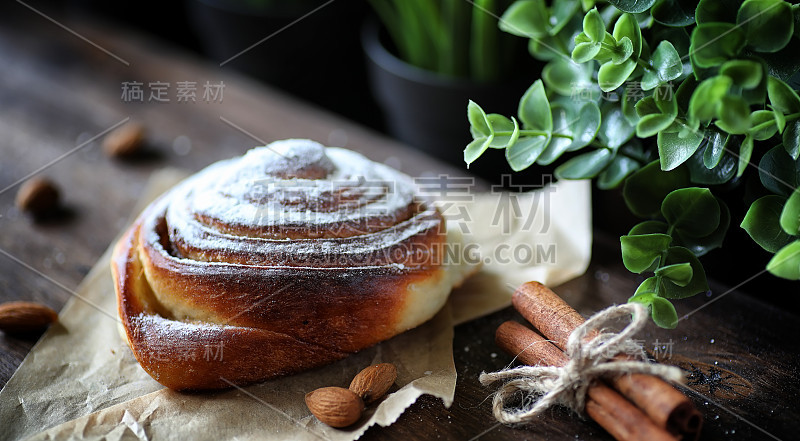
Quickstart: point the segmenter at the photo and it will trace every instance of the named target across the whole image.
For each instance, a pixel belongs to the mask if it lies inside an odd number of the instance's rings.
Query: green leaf
[[[622,255],[623,263],[628,270],[634,273],[641,273],[647,270],[659,259],[663,252],[667,250],[672,240],[671,236],[664,234],[644,234],[646,235],[624,236],[620,237]]]
[[[567,25],[576,14],[576,13],[580,7],[579,1],[562,1],[558,2],[553,2],[551,10],[551,15],[550,22],[552,26],[549,30],[549,35],[556,35]]]
[[[782,147],[776,146],[768,151],[763,155],[759,165],[759,176],[763,186],[773,193],[789,197],[796,188],[800,187],[800,160],[793,160]]]
[[[730,212],[725,203],[717,199],[721,212],[719,225],[715,231],[704,237],[695,237],[684,234],[680,231],[676,230],[673,237],[673,244],[677,246],[681,246],[688,249],[696,256],[701,256],[716,248],[721,247],[730,225]]]
[[[732,135],[741,135],[746,134],[748,129],[743,131],[738,129],[742,127],[732,126],[728,126],[722,119],[714,121],[714,125],[719,129]]]
[[[726,96],[732,84],[731,78],[723,75],[719,75],[714,77],[706,79],[700,83],[692,94],[689,104],[689,115],[704,122],[709,121],[717,115],[717,110],[720,104],[722,98]]]
[[[694,75],[688,75],[680,84],[675,92],[675,100],[680,108],[685,110],[689,108],[691,97],[696,89],[699,83],[695,78]]]
[[[800,155],[800,120],[796,119],[787,123],[786,128],[783,133],[783,145],[786,151],[792,159],[796,160]]]
[[[720,120],[724,123],[725,127],[729,128],[731,133],[743,133],[750,129],[751,125],[750,109],[746,102],[741,97],[730,95],[724,95],[719,102],[718,113]]]
[[[680,286],[668,280],[661,279],[661,288],[658,292],[665,298],[677,299],[689,297],[708,290],[708,286],[705,272],[702,265],[694,254],[686,248],[673,246],[668,249],[667,256],[663,265],[671,265],[681,263],[689,263],[692,269],[692,278],[690,282],[684,286]]]
[[[745,35],[742,30],[730,23],[704,23],[697,26],[691,34],[691,49],[690,54],[693,61],[696,65],[702,68],[710,68],[721,64],[737,56],[744,46],[746,41]]]
[[[594,86],[591,80],[592,69],[590,64],[579,64],[565,58],[558,58],[549,62],[542,70],[542,79],[549,90],[553,90],[560,95],[567,96],[572,96],[577,88],[585,88]]]
[[[653,300],[658,295],[654,292],[641,291],[643,292],[634,295],[628,299],[628,303],[639,303],[645,306],[649,307]],[[639,292],[638,288],[636,292]]]
[[[669,329],[673,329],[677,326],[678,320],[677,313],[672,303],[664,298],[658,297],[654,297],[650,306],[652,318],[655,324],[662,328]]]
[[[520,171],[525,169],[534,163],[545,149],[549,139],[548,137],[536,136],[538,137],[529,137],[521,138],[514,144],[510,147],[506,149],[505,154],[506,159],[513,171]]]
[[[725,155],[724,158],[720,154],[720,161],[710,169],[706,167],[705,162],[706,155],[709,149],[713,147],[713,143],[710,141],[700,147],[696,153],[686,162],[693,183],[707,185],[719,185],[727,182],[735,176],[737,168],[737,160],[731,155]]]
[[[767,78],[767,90],[770,102],[774,108],[786,114],[790,114],[800,112],[800,98],[796,92],[784,82],[774,77],[771,76]]]
[[[489,145],[490,148],[506,148],[506,147],[514,144],[519,136],[519,128],[516,120],[512,120],[500,114],[487,114],[487,119],[495,135]],[[497,132],[513,132],[509,135],[497,135]]]
[[[763,59],[766,63],[767,67],[767,71],[770,75],[785,81],[790,81],[791,77],[800,69],[800,57],[795,56],[800,52],[800,39],[796,38],[792,38],[786,46],[778,52],[772,53],[758,53],[759,58]],[[800,28],[800,25],[795,26]]]
[[[676,189],[684,187],[689,184],[689,173],[685,167],[679,167],[671,171],[661,171],[659,160],[656,160],[638,170],[625,180],[623,194],[626,204],[633,214],[640,217],[650,217],[660,213],[661,203],[668,193]]]
[[[605,24],[597,9],[595,7],[586,14],[583,20],[583,30],[584,32],[591,42],[598,43],[602,42],[604,40],[606,31]]]
[[[547,146],[536,161],[540,165],[549,165],[558,159],[567,149],[571,145],[572,141],[568,138],[556,137],[551,137]],[[569,113],[573,110],[561,102],[552,103],[551,109],[553,122],[553,132],[556,133],[571,135]]]
[[[635,126],[640,119],[635,109],[635,105],[642,99],[644,95],[643,91],[638,90],[634,87],[626,87],[623,92],[623,96],[621,102],[621,108],[624,116],[630,125]]]
[[[609,4],[610,3],[618,9],[624,12],[633,13],[639,13],[647,11],[654,4],[656,0],[609,0]]]
[[[577,44],[581,43],[592,42],[591,38],[584,33],[585,32],[581,32],[574,36],[574,43]]]
[[[751,114],[751,123],[752,127],[748,130],[748,135],[753,137],[754,140],[762,141],[770,138],[777,133],[778,129],[774,114],[772,111],[766,110],[757,110]]]
[[[674,190],[665,197],[661,206],[661,212],[671,227],[689,236],[702,237],[711,233],[718,227],[720,220],[720,208],[716,199],[707,188],[698,188],[694,187]]]
[[[701,136],[700,127],[699,121],[687,119],[685,123],[681,121],[676,119],[676,122],[669,128],[665,132],[673,133],[677,133],[679,138],[683,139],[695,132],[700,137]]]
[[[652,115],[647,115],[641,118],[637,124],[636,129],[636,135],[640,138],[647,138],[657,134],[671,125],[675,118],[675,115],[661,114],[650,114]]]
[[[633,46],[631,40],[627,37],[623,37],[618,43],[615,50],[611,53],[611,62],[618,65],[630,59],[634,51]]]
[[[477,138],[468,144],[464,151],[464,160],[467,166],[468,166],[476,160],[488,149],[493,137],[494,136],[486,137]]]
[[[763,78],[763,69],[761,64],[757,62],[748,60],[732,60],[722,64],[719,74],[727,76],[732,79],[734,84],[744,89],[752,89],[758,86],[761,82]]]
[[[739,158],[737,172],[737,177],[741,176],[744,172],[747,166],[750,162],[750,160],[754,147],[753,139],[751,135],[747,134],[745,137],[740,146],[739,154]]]
[[[605,101],[601,108],[602,120],[597,135],[604,145],[612,149],[617,149],[633,137],[636,128],[628,122],[624,115],[620,106],[616,103]]]
[[[518,110],[519,118],[523,123],[526,128],[551,132],[553,127],[549,101],[544,90],[542,80],[536,80],[525,93],[520,101]]]
[[[741,88],[741,96],[748,105],[754,105],[763,107],[767,97],[767,74],[766,65],[762,63],[762,70],[764,73],[760,81],[757,86],[751,89]]]
[[[776,52],[788,44],[794,30],[794,20],[790,4],[782,0],[746,0],[739,9],[737,16],[737,23],[745,32],[749,46],[759,52]]]
[[[791,280],[800,280],[800,240],[797,240],[784,247],[776,253],[767,265],[767,270],[774,275],[783,278]]]
[[[637,65],[635,61],[631,59],[628,59],[620,64],[615,64],[610,61],[603,64],[598,71],[598,83],[602,91],[609,92],[615,90],[625,82],[633,72]]]
[[[572,33],[567,37],[562,38],[562,34],[566,31],[562,29],[561,34],[554,36],[550,35],[528,39],[528,50],[531,55],[538,60],[545,61],[561,58],[564,56],[564,51],[556,46],[569,43],[564,39],[568,38],[572,38]]]
[[[662,113],[676,116],[678,113],[678,109],[676,97],[673,93],[670,85],[662,85],[652,93],[656,104],[656,105]]]
[[[633,15],[628,13],[625,13],[616,21],[612,35],[617,41],[621,41],[626,36],[632,44],[632,52],[637,58],[641,55],[642,47],[642,37],[639,23]]]
[[[547,147],[537,160],[539,165],[548,165],[554,162],[565,152],[579,149],[591,143],[598,131],[601,121],[600,111],[594,102],[583,103],[570,99],[562,98],[552,102],[553,134],[564,134],[572,136],[572,140],[566,138],[553,136]]]
[[[757,244],[767,251],[774,253],[792,241],[792,237],[781,228],[780,222],[781,214],[785,201],[783,197],[775,195],[769,195],[757,199],[750,207],[740,225]]]
[[[548,34],[550,26],[549,20],[550,14],[548,11],[544,0],[530,0],[528,1],[520,1],[512,3],[504,13],[499,21],[499,28],[503,31],[515,35],[528,38],[535,37],[542,37]]]
[[[493,134],[491,127],[486,114],[482,108],[478,104],[471,100],[468,102],[467,115],[473,133],[481,135],[484,137],[488,137]]]
[[[672,282],[681,287],[684,287],[691,281],[693,273],[691,265],[688,263],[681,263],[677,264],[669,265],[657,268],[654,275],[659,276],[669,279]]]
[[[595,58],[598,54],[602,48],[601,43],[589,42],[584,42],[578,43],[576,40],[576,44],[572,52],[571,57],[575,62],[580,63],[585,63]]]
[[[795,189],[795,190],[786,202],[783,208],[780,218],[780,225],[787,234],[794,235],[800,235],[800,189]]]
[[[595,57],[595,60],[599,62],[601,65],[605,62],[613,59],[615,60],[619,60],[621,56],[620,52],[625,49],[619,47],[618,43],[610,33],[606,32],[605,38],[601,45],[601,49]]]
[[[711,130],[707,132],[708,136],[707,148],[704,153],[703,162],[706,168],[711,169],[717,167],[721,160],[726,147],[730,139],[730,135],[724,135],[719,132]]]
[[[603,190],[611,189],[618,187],[629,174],[636,170],[639,166],[638,162],[624,155],[616,155],[608,167],[599,174],[597,181],[597,187]]]
[[[696,22],[700,24],[712,22],[724,22],[735,23],[737,13],[743,0],[701,0],[697,6],[695,12]]]
[[[661,111],[656,104],[655,100],[652,96],[648,96],[643,98],[636,103],[635,108],[636,112],[640,118],[642,118],[647,115],[656,114],[660,114]]]
[[[644,280],[637,288],[634,294],[635,295],[646,293],[656,293],[658,289],[657,283],[659,278],[653,276]]]
[[[649,164],[654,158],[656,154],[649,149],[645,149],[638,138],[632,138],[631,140],[621,147],[618,151],[622,154],[634,159],[640,164]]]
[[[672,170],[682,164],[692,156],[697,150],[703,139],[702,135],[697,132],[691,132],[682,139],[679,133],[672,133],[660,132],[658,134],[657,141],[660,160],[662,170],[667,171]]]
[[[786,126],[786,116],[780,111],[770,106],[772,110],[773,115],[778,132],[778,133],[782,134]]]
[[[642,90],[651,90],[659,85],[670,81],[676,79],[681,76],[683,68],[679,53],[669,41],[662,41],[653,53],[651,57],[651,64],[654,70],[645,70],[642,80]]]
[[[594,177],[609,165],[613,158],[613,153],[607,149],[599,149],[592,152],[583,154],[572,158],[559,166],[555,170],[555,176],[560,179],[585,179]]]
[[[666,26],[677,27],[685,27],[694,23],[695,19],[694,14],[694,10],[684,8],[683,2],[678,0],[659,0],[652,7],[650,13],[655,21]]]
[[[576,150],[585,146],[592,142],[597,134],[601,126],[601,112],[597,105],[593,102],[588,102],[581,108],[575,121],[570,121],[572,128],[573,140],[571,144],[567,147],[567,151],[571,151]]]

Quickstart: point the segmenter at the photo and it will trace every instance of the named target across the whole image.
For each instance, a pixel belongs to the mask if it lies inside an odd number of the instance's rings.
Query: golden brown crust
[[[427,320],[440,308],[454,282],[441,261],[445,238],[442,215],[426,202],[413,198],[380,217],[373,216],[363,235],[331,233],[308,224],[305,229],[323,232],[298,241],[288,238],[303,228],[296,223],[286,230],[281,224],[265,222],[275,231],[292,233],[278,239],[252,235],[252,228],[239,229],[233,221],[220,228],[225,212],[210,224],[202,221],[185,201],[194,196],[203,172],[148,206],[116,246],[112,262],[120,315],[128,342],[141,366],[159,382],[173,389],[211,389],[251,383],[324,365],[398,334]],[[330,173],[338,164],[304,164],[295,160],[293,174],[307,173],[319,180],[323,169]],[[349,215],[341,225],[356,225],[364,220],[346,213],[323,217],[324,223]],[[327,203],[319,205],[329,213],[338,209]],[[392,196],[380,196],[375,204]]]

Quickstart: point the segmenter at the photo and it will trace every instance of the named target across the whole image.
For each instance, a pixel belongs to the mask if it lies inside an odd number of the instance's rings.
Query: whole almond
[[[106,154],[113,157],[121,157],[130,156],[137,153],[144,139],[144,129],[143,125],[135,122],[130,122],[113,131],[106,136],[103,142],[103,148]]]
[[[323,387],[306,394],[305,399],[307,406],[314,416],[322,422],[332,427],[340,428],[348,426],[356,422],[360,418],[364,408],[364,404],[361,398],[350,390],[339,387]]]
[[[23,301],[17,301],[0,304],[0,329],[6,332],[13,333],[20,333],[40,330],[58,319],[58,314],[52,309],[44,305],[36,303]]]
[[[354,378],[351,383],[349,389],[357,395],[361,397],[364,402],[368,404],[381,398],[391,387],[394,383],[397,377],[397,369],[392,363],[382,363],[381,364],[370,366],[364,369],[358,374]]]
[[[27,181],[21,185],[17,193],[15,201],[18,208],[23,211],[29,212],[35,215],[42,215],[52,211],[59,205],[59,191],[56,185],[48,179],[43,177],[36,177]]]

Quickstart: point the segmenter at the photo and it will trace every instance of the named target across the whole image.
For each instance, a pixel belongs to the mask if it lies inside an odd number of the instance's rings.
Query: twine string
[[[679,368],[649,362],[642,346],[633,341],[632,337],[640,331],[648,320],[648,310],[638,302],[610,307],[597,313],[571,333],[567,343],[565,352],[569,360],[564,366],[523,366],[480,375],[479,380],[484,386],[500,380],[506,381],[495,394],[493,401],[493,413],[498,421],[505,424],[520,424],[528,422],[551,406],[562,405],[579,414],[583,413],[588,389],[595,380],[627,374],[638,373],[652,375],[677,383],[685,380]],[[632,321],[617,333],[602,332],[603,327],[611,321],[627,316]],[[613,359],[619,353],[631,355],[632,359]],[[596,332],[596,337],[586,340],[586,336]]]

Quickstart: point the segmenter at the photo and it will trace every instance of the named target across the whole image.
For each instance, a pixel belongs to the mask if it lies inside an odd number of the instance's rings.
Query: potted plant
[[[594,179],[599,189],[619,188],[629,211],[643,219],[621,238],[622,261],[630,271],[647,276],[629,300],[650,306],[654,322],[663,327],[675,327],[679,319],[671,301],[708,291],[704,267],[697,258],[722,245],[730,230],[740,228],[771,257],[765,270],[782,279],[800,280],[800,98],[791,85],[800,67],[800,7],[781,0],[613,0],[606,2],[587,0],[562,0],[549,5],[543,0],[526,0],[513,3],[500,19],[501,30],[530,39],[531,55],[547,63],[540,76],[520,99],[516,118],[487,113],[474,101],[467,106],[473,139],[464,150],[464,161],[470,165],[489,149],[502,149],[510,166],[517,172],[534,165],[557,163],[557,179]],[[748,257],[729,252],[730,260],[749,261]],[[754,267],[739,278],[759,273]]]
[[[389,133],[408,144],[454,164],[461,163],[460,146],[469,139],[467,122],[450,118],[454,111],[461,111],[471,97],[477,97],[495,108],[512,110],[516,105],[517,98],[527,87],[531,73],[529,66],[514,63],[518,60],[529,60],[520,41],[498,30],[497,16],[512,2],[501,0],[479,0],[472,3],[461,0],[370,0],[383,27],[373,21],[366,24],[362,36],[373,93],[383,110]]]

